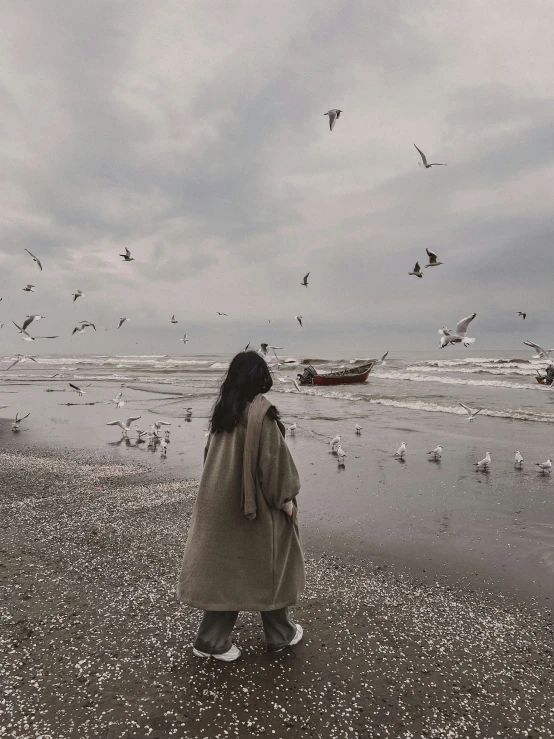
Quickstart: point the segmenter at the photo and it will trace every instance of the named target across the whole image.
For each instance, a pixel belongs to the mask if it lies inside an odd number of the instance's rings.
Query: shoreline
[[[241,614],[235,635],[244,656],[232,666],[194,659],[189,647],[201,614],[176,602],[175,582],[197,485],[103,453],[24,449],[6,452],[0,439],[2,537],[1,602],[3,677],[8,687],[0,725],[20,739],[49,734],[59,739],[105,736],[111,738],[222,737],[226,734],[331,737],[464,737],[501,731],[503,737],[541,737],[554,733],[554,718],[547,707],[554,687],[552,664],[553,614],[493,593],[424,582],[364,560],[355,562],[332,547],[320,553],[305,542],[308,586],[300,603],[291,611],[305,627],[305,641],[277,656],[265,653],[257,615]]]

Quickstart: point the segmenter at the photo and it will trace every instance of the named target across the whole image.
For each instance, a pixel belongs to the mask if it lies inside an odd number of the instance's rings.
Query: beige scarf
[[[243,479],[241,503],[245,516],[251,520],[255,519],[257,510],[256,499],[258,458],[263,421],[267,412],[272,404],[262,395],[257,395],[253,400],[248,411],[246,436],[243,459]]]

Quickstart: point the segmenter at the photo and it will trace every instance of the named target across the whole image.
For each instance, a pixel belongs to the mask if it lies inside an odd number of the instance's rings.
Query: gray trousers
[[[230,636],[238,616],[239,611],[205,611],[194,645],[197,650],[210,654],[222,654],[228,651],[231,646]],[[276,610],[261,612],[264,633],[267,645],[269,651],[274,651],[288,645],[295,635],[297,627],[288,619],[288,609],[286,608]]]

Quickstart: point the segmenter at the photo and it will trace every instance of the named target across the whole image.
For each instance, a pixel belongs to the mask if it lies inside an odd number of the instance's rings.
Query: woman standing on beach
[[[296,603],[305,583],[304,564],[296,520],[296,497],[300,488],[299,476],[284,438],[285,430],[279,419],[278,410],[261,394],[269,391],[273,383],[267,364],[256,352],[250,351],[237,354],[230,365],[212,413],[209,436],[204,455],[204,468],[194,508],[178,584],[178,595],[181,601],[205,612],[192,650],[196,656],[228,661],[236,660],[242,652],[229,639],[239,611],[260,611],[268,649],[275,652],[302,640],[303,628],[289,620],[287,608]]]

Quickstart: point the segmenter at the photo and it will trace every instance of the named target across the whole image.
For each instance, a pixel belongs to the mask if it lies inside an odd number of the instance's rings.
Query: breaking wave
[[[388,372],[390,373],[375,371],[372,376],[380,379],[397,381],[428,382],[452,385],[462,385],[471,386],[511,388],[521,390],[542,390],[539,384],[534,385],[498,380],[488,380],[468,379],[449,377],[439,377],[431,375],[420,375],[407,372]]]

